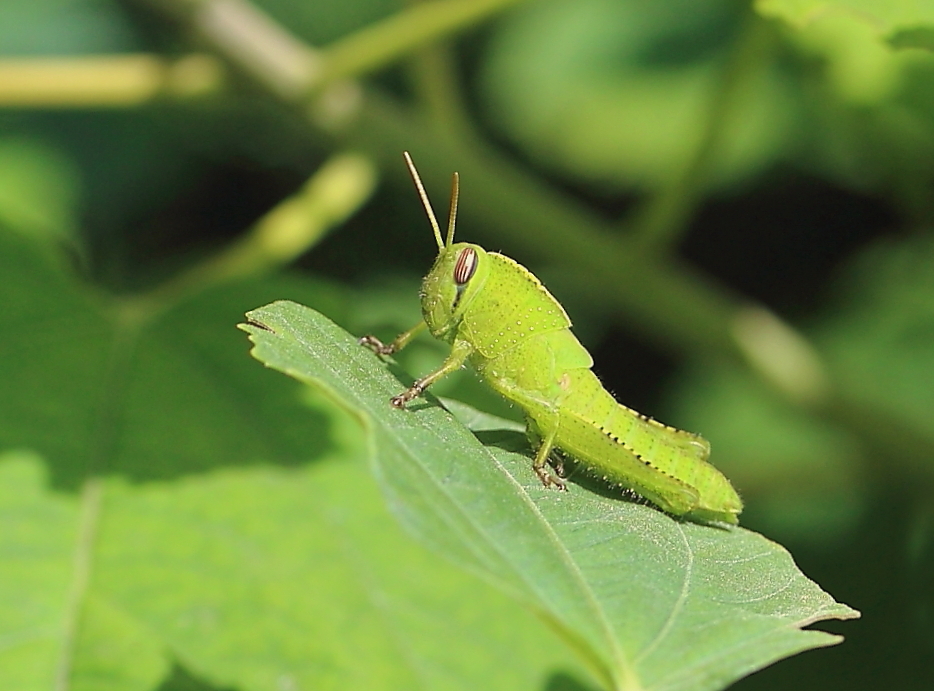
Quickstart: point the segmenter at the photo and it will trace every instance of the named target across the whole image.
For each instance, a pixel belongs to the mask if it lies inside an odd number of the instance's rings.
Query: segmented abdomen
[[[710,454],[710,444],[699,436],[664,425],[618,403],[603,387],[591,370],[568,371],[568,395],[561,404],[559,427],[556,445],[573,457],[581,459],[587,467],[610,482],[630,488],[673,513],[725,514],[708,517],[729,521],[729,515],[741,511],[741,502],[727,479],[706,460]]]

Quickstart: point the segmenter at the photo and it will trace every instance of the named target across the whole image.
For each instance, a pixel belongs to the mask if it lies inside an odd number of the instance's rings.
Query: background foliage
[[[891,0],[664,0],[448,0],[438,3],[149,0],[9,0],[0,4],[0,607],[0,684],[16,689],[597,688],[604,680],[556,632],[512,598],[428,551],[395,525],[366,463],[373,456],[355,417],[331,400],[259,367],[235,326],[248,310],[284,297],[314,307],[351,332],[391,337],[418,319],[417,286],[435,247],[400,160],[411,149],[437,207],[443,208],[450,171],[463,175],[460,236],[510,254],[538,274],[568,309],[608,388],[629,405],[710,438],[716,461],[745,497],[743,525],[786,545],[804,573],[865,618],[820,625],[847,638],[844,645],[795,657],[738,682],[736,688],[930,688],[934,626],[934,514],[930,500],[934,470],[934,205],[934,13],[921,4]],[[517,416],[464,372],[436,391],[505,417]],[[398,359],[405,372],[425,373],[444,349],[424,339]]]

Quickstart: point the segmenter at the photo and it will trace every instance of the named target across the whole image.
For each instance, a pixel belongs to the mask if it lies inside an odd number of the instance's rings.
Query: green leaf
[[[853,435],[832,426],[783,399],[747,370],[725,364],[713,365],[708,362],[696,366],[681,381],[675,393],[674,417],[690,429],[702,430],[714,450],[717,466],[742,490],[747,506],[742,518],[782,538],[828,546],[856,524],[866,506],[869,491],[864,485],[860,468],[863,449]]]
[[[30,236],[39,241],[62,244],[73,242],[77,193],[77,176],[69,161],[56,150],[27,139],[0,138],[0,222],[13,230]]]
[[[888,42],[892,47],[897,49],[910,48],[919,48],[934,52],[934,22],[930,25],[897,30],[889,36]]]
[[[139,48],[131,22],[114,3],[91,0],[38,0],[29,2],[0,2],[0,55],[58,55],[93,54],[129,51]]]
[[[913,0],[756,0],[755,8],[764,15],[778,18],[800,28],[825,17],[835,15],[847,15],[872,27],[878,36],[887,37],[895,47],[920,47],[931,48],[930,33],[934,26],[934,5]]]
[[[349,33],[387,16],[398,10],[398,5],[390,0],[356,0],[352,2],[336,4],[320,3],[297,3],[290,0],[259,0],[256,4],[286,26],[291,31],[314,45],[325,45]]]
[[[445,408],[450,412],[465,426],[473,432],[498,431],[502,430],[516,432],[523,432],[525,428],[524,424],[490,414],[472,407],[460,401],[445,398],[440,400]]]
[[[328,287],[286,278],[229,286],[154,314],[137,302],[116,302],[91,293],[23,237],[0,235],[0,304],[4,305],[0,346],[0,616],[0,688],[26,691],[50,689],[150,691],[181,677],[240,691],[278,691],[282,689],[540,689],[556,675],[588,680],[587,672],[541,621],[484,582],[444,562],[407,537],[392,519],[365,462],[367,451],[358,421],[292,381],[270,375],[248,358],[233,324],[248,304],[285,292],[338,312],[343,299]]]
[[[934,351],[931,347],[934,325],[934,243],[929,236],[920,235],[909,240],[888,240],[875,243],[852,258],[837,283],[836,309],[825,317],[817,338],[840,385],[850,400],[857,402],[870,411],[880,411],[903,424],[916,435],[930,444],[934,443],[934,420],[930,414],[934,404]],[[929,475],[932,471],[932,458],[925,452],[922,467]]]
[[[167,674],[170,660],[177,659],[209,681],[242,689],[317,688],[427,689],[536,688],[550,670],[584,674],[540,622],[484,583],[441,562],[402,534],[388,515],[371,477],[359,463],[326,459],[299,470],[276,468],[216,471],[181,482],[160,482],[137,486],[116,480],[103,483],[98,532],[92,552],[92,584],[83,598],[73,643],[65,625],[79,499],[47,490],[38,457],[11,455],[0,459],[0,484],[17,495],[18,511],[4,501],[0,552],[4,565],[4,597],[0,606],[0,635],[6,643],[0,657],[0,681],[4,688],[46,689],[63,655],[71,664],[73,689],[151,689]],[[10,567],[22,578],[9,578]]]
[[[44,501],[37,503],[35,493],[38,459],[35,454],[24,452],[6,452],[0,456],[0,605],[0,637],[4,642],[0,654],[0,682],[4,687],[28,690],[53,688],[56,671],[55,664],[63,627],[63,613],[66,607],[73,548],[77,534],[78,512],[76,503],[65,497],[51,495]]]
[[[550,1],[523,6],[498,25],[484,60],[481,85],[493,122],[537,161],[603,187],[653,188],[680,173],[697,152],[713,100],[723,78],[723,60],[742,19],[735,6],[715,0],[670,0],[658,3],[618,2],[611,0]],[[723,132],[706,183],[714,185],[730,184],[763,168],[786,148],[795,124],[792,98],[784,79],[777,71],[757,69],[723,115]]]
[[[568,495],[543,488],[531,470],[529,457],[496,446],[486,447],[443,409],[427,401],[397,411],[387,401],[403,387],[371,352],[321,314],[292,302],[281,301],[250,312],[245,329],[254,343],[253,355],[269,366],[317,386],[363,419],[373,451],[373,469],[393,510],[406,526],[435,549],[485,577],[546,619],[598,673],[608,689],[718,689],[779,659],[807,649],[839,643],[840,637],[798,629],[821,619],[858,617],[854,610],[837,603],[800,572],[784,548],[744,529],[726,530],[680,522],[656,510],[572,485]]]
[[[695,367],[677,388],[676,417],[690,429],[702,430],[713,446],[718,464],[751,501],[744,517],[788,539],[830,546],[846,531],[852,531],[881,495],[880,477],[890,490],[917,485],[919,479],[934,476],[934,417],[934,271],[934,240],[922,234],[906,239],[876,241],[849,258],[832,285],[833,300],[808,329],[840,397],[835,417],[814,415],[780,397],[751,374],[734,366],[705,364]],[[906,494],[905,504],[926,512],[928,497]]]

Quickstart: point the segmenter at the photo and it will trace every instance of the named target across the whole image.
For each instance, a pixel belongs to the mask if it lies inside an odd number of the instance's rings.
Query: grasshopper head
[[[440,228],[417,171],[408,152],[404,152],[404,158],[432,227],[439,250],[435,263],[423,282],[421,292],[421,304],[424,319],[434,337],[452,342],[464,313],[472,298],[484,283],[488,267],[486,252],[479,246],[466,243],[453,243],[459,188],[459,175],[454,173],[452,183],[451,200],[446,238],[442,239]]]
[[[423,316],[433,336],[443,340],[452,340],[459,324],[474,295],[482,288],[488,269],[487,253],[477,245],[466,243],[458,243],[442,248],[432,268],[423,281],[421,292],[421,303]]]

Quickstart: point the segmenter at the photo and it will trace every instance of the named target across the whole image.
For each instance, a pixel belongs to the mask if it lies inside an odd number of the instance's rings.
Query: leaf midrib
[[[518,497],[533,514],[539,527],[544,529],[547,540],[554,548],[559,561],[563,564],[586,601],[589,609],[599,623],[599,627],[616,664],[609,672],[619,688],[638,688],[632,667],[627,662],[600,602],[571,553],[521,484],[514,478],[498,460],[483,447],[483,451],[487,458],[507,479]],[[554,612],[548,605],[549,600],[542,595],[535,581],[516,568],[500,546],[476,520],[450,494],[442,483],[438,483],[425,465],[393,427],[382,423],[382,418],[374,411],[369,403],[355,394],[347,387],[344,394],[351,396],[357,408],[361,410],[406,452],[433,487],[447,498],[449,502],[466,521],[501,558],[545,607],[547,611]],[[318,357],[313,346],[289,321],[286,325],[301,346],[338,380],[342,377],[324,358]],[[348,346],[359,349],[358,344],[345,337],[335,341],[343,354],[350,355]],[[317,384],[322,384],[318,378],[313,377]],[[295,308],[297,303],[290,303],[290,307]],[[599,654],[593,659],[603,659]],[[429,429],[430,434],[434,434],[434,429]],[[330,328],[340,329],[335,325]]]

